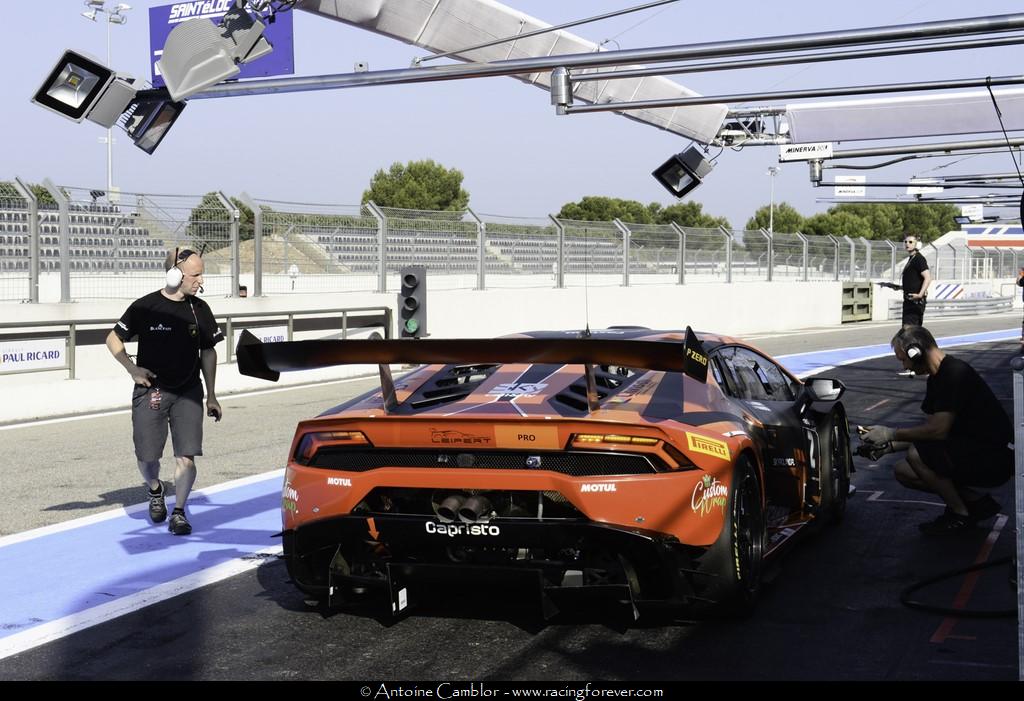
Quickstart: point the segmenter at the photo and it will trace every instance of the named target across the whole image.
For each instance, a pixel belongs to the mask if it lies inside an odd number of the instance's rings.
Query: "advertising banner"
[[[0,343],[0,373],[19,372],[31,370],[62,369],[67,366],[67,338],[61,337],[57,338],[5,341]]]

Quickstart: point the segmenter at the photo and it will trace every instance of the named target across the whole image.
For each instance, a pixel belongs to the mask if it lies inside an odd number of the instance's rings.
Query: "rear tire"
[[[745,455],[739,458],[736,465],[727,508],[725,524],[717,540],[699,560],[698,570],[706,581],[701,596],[714,602],[716,612],[731,615],[744,615],[752,610],[761,586],[762,562],[766,537],[766,524],[761,485],[756,468],[750,458]]]

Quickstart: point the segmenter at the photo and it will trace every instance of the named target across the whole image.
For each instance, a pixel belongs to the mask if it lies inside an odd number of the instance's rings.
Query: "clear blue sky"
[[[215,189],[273,199],[356,204],[374,171],[395,161],[429,158],[462,170],[476,212],[540,217],[588,194],[670,203],[672,199],[649,174],[686,140],[610,113],[556,117],[545,93],[506,77],[478,80],[193,101],[153,157],[138,150],[122,132],[114,148],[114,182],[127,192],[198,194]],[[3,1],[0,48],[6,97],[0,115],[0,180],[17,175],[30,182],[49,177],[59,184],[104,188],[106,176],[105,148],[98,140],[104,130],[88,121],[77,125],[28,102],[65,47],[106,58],[106,24],[84,20],[82,0]],[[1021,10],[1020,2],[930,0],[842,2],[811,0],[709,2],[688,0],[570,30],[594,42],[612,38],[622,48],[694,43],[1012,13]],[[677,81],[706,94],[1020,74],[1019,48],[1004,48],[677,77]],[[304,12],[295,12],[296,74],[309,75],[349,72],[356,61],[368,61],[371,69],[404,68],[421,49]],[[749,147],[740,152],[726,151],[703,186],[690,195],[712,214],[725,215],[738,228],[769,198],[768,166],[777,165],[777,147]],[[148,7],[169,3],[130,1],[129,23],[112,27],[112,67],[148,79]],[[640,0],[517,0],[507,4],[553,24],[640,4]],[[805,163],[786,164],[776,181],[776,202],[789,201],[806,215],[828,208],[815,199],[830,193],[810,188]],[[973,159],[935,172],[944,174],[1012,170],[1008,154]],[[928,159],[885,172],[888,180],[924,174],[948,161]]]

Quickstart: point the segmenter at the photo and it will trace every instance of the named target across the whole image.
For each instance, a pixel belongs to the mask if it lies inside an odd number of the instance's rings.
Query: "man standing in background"
[[[932,279],[927,261],[920,251],[920,238],[908,234],[904,239],[905,248],[909,257],[902,273],[902,289],[904,296],[902,314],[902,325],[904,329],[913,326],[923,326],[923,316],[926,305],[927,291]]]

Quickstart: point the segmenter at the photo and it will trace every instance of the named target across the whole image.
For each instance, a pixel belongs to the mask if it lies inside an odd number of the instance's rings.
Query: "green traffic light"
[[[415,318],[411,318],[405,321],[404,327],[407,333],[414,334],[418,331],[419,327],[419,323]]]

